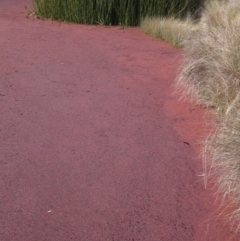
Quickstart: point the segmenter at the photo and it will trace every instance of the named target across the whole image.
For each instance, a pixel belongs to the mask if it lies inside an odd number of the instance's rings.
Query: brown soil
[[[176,71],[182,58],[181,53],[168,45],[143,34],[138,28],[128,28],[124,31],[117,27],[86,26],[31,19],[26,18],[24,6],[30,4],[31,0],[0,0],[0,64],[1,68],[0,81],[0,159],[1,219],[1,241],[64,241],[68,240],[85,241],[144,241],[223,241],[230,240],[232,234],[228,225],[219,217],[212,191],[204,189],[199,143],[207,134],[208,130],[205,126],[204,111],[197,107],[177,101],[177,97],[171,95],[173,81],[176,75]],[[239,240],[236,236],[233,240]]]

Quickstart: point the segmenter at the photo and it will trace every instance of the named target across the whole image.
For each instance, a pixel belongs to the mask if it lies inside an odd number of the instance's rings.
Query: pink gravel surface
[[[204,189],[199,143],[208,131],[204,126],[204,111],[194,106],[178,102],[176,97],[171,95],[173,82],[182,56],[181,52],[164,43],[145,35],[137,28],[128,28],[124,31],[118,27],[85,26],[47,21],[26,19],[24,5],[32,6],[30,0],[0,0],[0,159],[1,163],[0,174],[0,214],[0,241],[65,241],[69,240],[88,241],[228,241],[233,236],[228,225],[219,217],[212,192]]]

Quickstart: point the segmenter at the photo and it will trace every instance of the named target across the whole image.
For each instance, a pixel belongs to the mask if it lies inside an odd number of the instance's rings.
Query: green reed
[[[204,0],[131,0],[33,0],[35,10],[38,16],[46,18],[70,22],[73,22],[87,24],[121,25],[132,26],[138,26],[143,18],[147,16],[160,16],[167,17],[165,16],[183,17],[187,14],[194,14]]]

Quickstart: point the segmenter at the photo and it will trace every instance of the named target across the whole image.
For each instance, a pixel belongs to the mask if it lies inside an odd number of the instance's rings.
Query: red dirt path
[[[182,54],[168,45],[145,35],[138,28],[129,28],[125,32],[117,27],[108,28],[93,26],[85,26],[37,20],[33,21],[25,17],[24,5],[29,5],[29,0],[0,0],[0,67],[0,170],[1,206],[0,241],[64,241],[68,240],[87,241],[217,241],[228,241],[232,235],[227,225],[217,217],[217,211],[211,191],[204,190],[199,146],[197,144],[208,131],[204,127],[204,112],[196,107],[178,102],[175,97],[171,96],[172,86]]]

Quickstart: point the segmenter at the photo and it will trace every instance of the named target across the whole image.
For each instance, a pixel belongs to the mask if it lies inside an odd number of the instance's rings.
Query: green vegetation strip
[[[189,13],[194,14],[201,4],[202,0],[171,0],[173,1],[165,0],[33,0],[35,11],[38,16],[50,19],[87,24],[121,25],[128,26],[138,26],[143,18],[147,16],[167,16],[182,17]]]

